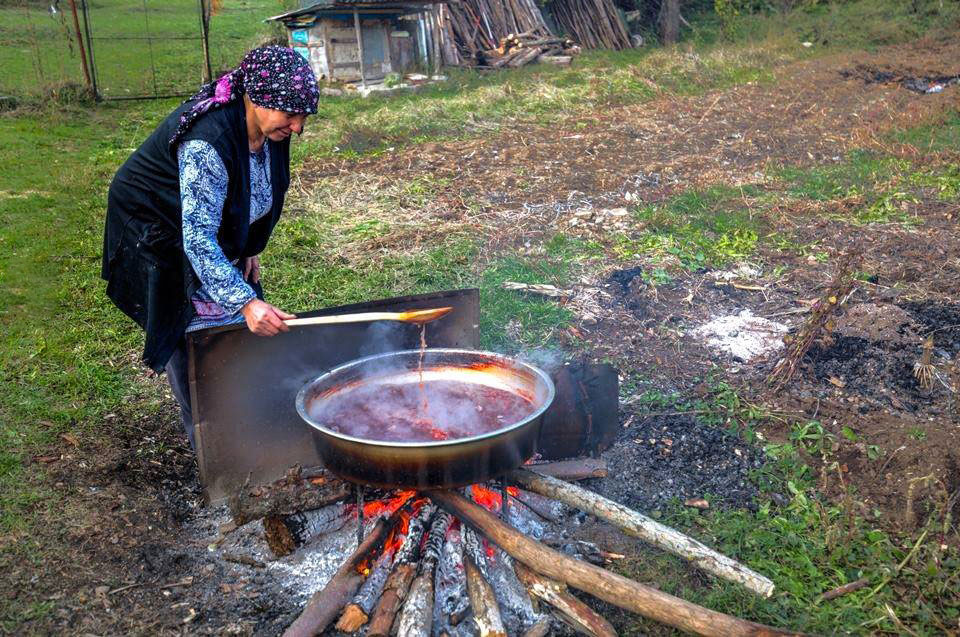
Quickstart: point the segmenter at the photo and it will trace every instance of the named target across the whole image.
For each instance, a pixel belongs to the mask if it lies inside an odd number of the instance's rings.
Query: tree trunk
[[[663,0],[661,4],[660,17],[659,16],[661,39],[664,44],[673,44],[678,41],[680,21],[680,0]]]

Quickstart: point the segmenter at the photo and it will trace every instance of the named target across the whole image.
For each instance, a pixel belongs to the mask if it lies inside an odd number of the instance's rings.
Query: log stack
[[[710,610],[608,571],[602,566],[618,556],[574,540],[558,541],[549,538],[563,534],[564,511],[585,510],[629,533],[690,560],[696,567],[737,582],[759,595],[769,596],[773,586],[766,578],[690,539],[596,494],[563,481],[593,473],[595,467],[555,463],[542,469],[560,476],[560,480],[525,468],[508,475],[506,484],[488,487],[478,485],[458,491],[403,492],[374,502],[380,518],[322,590],[315,593],[300,616],[290,626],[285,636],[322,634],[339,617],[336,628],[343,633],[408,637],[441,634],[456,635],[479,634],[492,636],[549,634],[552,626],[564,624],[584,634],[611,637],[616,634],[612,626],[566,587],[577,588],[607,602],[683,630],[703,635],[778,635],[791,634]],[[290,500],[287,490],[266,489],[259,495],[258,508],[275,514],[279,511],[265,501],[279,493],[287,514]]]
[[[552,0],[550,8],[560,30],[588,49],[608,49],[621,50],[633,47],[629,33],[616,7],[611,0]]]
[[[573,56],[579,54],[581,48],[570,39],[554,37],[544,37],[536,35],[531,32],[516,34],[510,34],[500,39],[497,47],[479,52],[478,58],[485,66],[493,69],[508,68],[516,68],[533,63],[548,63],[564,66],[568,66],[571,62]]]

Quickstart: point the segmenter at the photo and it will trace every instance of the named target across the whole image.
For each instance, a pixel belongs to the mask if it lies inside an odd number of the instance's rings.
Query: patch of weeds
[[[450,183],[450,179],[437,177],[429,173],[418,176],[403,184],[399,198],[400,205],[407,207],[422,207],[428,203],[446,186]]]
[[[384,221],[377,219],[368,219],[356,223],[346,228],[345,235],[352,240],[360,240],[372,238],[386,234],[389,230],[389,225]]]
[[[597,242],[559,233],[552,236],[544,245],[545,252],[548,256],[570,262],[577,262],[602,257],[604,253],[603,246]]]
[[[798,423],[794,425],[790,434],[790,439],[806,452],[819,457],[825,457],[833,451],[836,444],[836,437],[825,429],[821,422],[814,420]]]
[[[910,177],[914,185],[935,190],[939,199],[943,201],[955,201],[960,199],[960,164],[948,164],[937,169],[916,173]]]
[[[887,224],[892,223],[900,223],[909,224],[918,222],[917,218],[907,213],[910,203],[920,203],[917,198],[901,190],[883,192],[869,205],[859,209],[854,214],[853,221],[857,224],[863,225],[877,223]]]
[[[918,427],[914,427],[909,430],[908,435],[915,440],[920,441],[925,440],[927,436],[926,431]]]
[[[893,141],[911,145],[922,151],[928,152],[949,151],[960,151],[960,110],[949,110],[932,121],[909,129],[896,131],[890,134]]]
[[[820,201],[829,201],[863,194],[865,190],[876,187],[877,184],[886,182],[894,175],[909,169],[909,161],[879,156],[866,151],[854,151],[841,163],[804,168],[785,166],[773,171],[773,177],[786,185],[786,192],[790,197]]]
[[[761,228],[758,220],[740,207],[744,194],[738,189],[715,187],[707,190],[686,192],[673,198],[664,204],[641,206],[635,213],[640,231],[629,236],[622,236],[615,241],[614,252],[622,258],[652,257],[657,258],[675,258],[685,269],[692,270],[707,267],[719,267],[752,256],[760,237]]]

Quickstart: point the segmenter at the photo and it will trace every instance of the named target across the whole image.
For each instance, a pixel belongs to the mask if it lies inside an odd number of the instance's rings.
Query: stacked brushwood
[[[447,18],[441,25],[447,32],[447,38],[455,43],[462,63],[472,65],[485,65],[484,52],[498,48],[504,38],[518,34],[537,39],[556,38],[546,24],[535,0],[463,0],[445,5]]]
[[[629,33],[617,9],[612,0],[553,0],[550,4],[550,9],[559,29],[588,49],[608,49],[621,50],[633,47]]]
[[[537,62],[566,66],[570,64],[572,57],[580,53],[580,47],[570,39],[551,36],[543,37],[530,32],[516,34],[509,34],[505,37],[500,39],[498,46],[481,52],[479,58],[487,68],[516,68]]]

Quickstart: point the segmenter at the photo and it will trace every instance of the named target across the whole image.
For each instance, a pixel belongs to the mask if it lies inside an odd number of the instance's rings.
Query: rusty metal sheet
[[[296,393],[304,383],[336,365],[363,356],[418,347],[420,334],[417,326],[394,322],[379,322],[293,328],[290,332],[268,338],[258,337],[241,325],[199,331],[188,335],[190,384],[200,478],[208,502],[215,502],[235,492],[246,481],[259,485],[280,478],[289,467],[320,465],[309,427],[299,418],[294,405]],[[427,325],[427,344],[432,347],[452,347],[474,349],[479,347],[479,294],[475,288],[387,299],[297,314],[306,317],[365,311],[397,311],[449,306],[455,309],[443,319]]]

